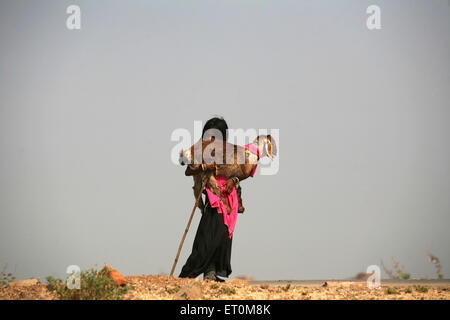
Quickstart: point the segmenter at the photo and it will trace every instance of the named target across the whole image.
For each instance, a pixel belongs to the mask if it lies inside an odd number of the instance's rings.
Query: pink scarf
[[[226,208],[223,204],[219,197],[217,196],[207,188],[206,189],[210,204],[212,208],[217,208],[217,212],[223,215],[224,223],[228,229],[229,239],[231,239],[237,221],[238,211],[238,200],[237,195],[236,188],[233,188],[232,192],[228,194],[226,192],[226,186],[222,186],[223,183],[227,181],[227,178],[223,176],[216,176],[217,183],[221,191],[222,196],[224,197],[231,209],[231,211],[228,215]],[[259,160],[260,155],[258,147],[252,144],[243,146],[247,149],[257,155]],[[251,174],[252,178],[254,176],[256,169],[256,165]]]

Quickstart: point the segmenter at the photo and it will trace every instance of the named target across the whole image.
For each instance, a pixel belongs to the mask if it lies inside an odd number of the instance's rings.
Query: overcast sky
[[[427,249],[440,258],[445,276],[450,277],[450,131],[450,6],[447,0],[369,1],[110,1],[36,1],[0,0],[0,265],[7,261],[18,277],[65,276],[66,266],[79,265],[82,269],[107,262],[126,275],[169,273],[193,204],[192,178],[184,176],[184,168],[171,162],[172,132],[180,127],[193,131],[195,120],[205,121],[214,115],[223,115],[231,128],[279,128],[279,172],[269,177],[258,174],[242,183],[245,215],[239,215],[234,236],[231,262],[234,276],[249,275],[257,279],[345,279],[383,260],[391,269],[394,256],[413,277],[436,277],[434,266],[427,261]],[[187,237],[176,271],[177,276],[188,256],[201,215],[197,212]],[[66,29],[66,8],[73,3],[81,7],[81,30]],[[382,30],[369,31],[366,25],[368,5],[380,5]]]

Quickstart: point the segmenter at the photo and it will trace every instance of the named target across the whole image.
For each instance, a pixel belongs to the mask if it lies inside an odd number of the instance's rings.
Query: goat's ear
[[[265,140],[266,140],[266,143],[264,145],[267,156],[272,160],[273,160],[272,148],[271,137],[272,136],[268,135]]]
[[[270,145],[270,149],[271,157],[277,156],[277,146],[275,140],[276,139],[274,139],[269,135],[266,137],[268,138],[268,142]]]

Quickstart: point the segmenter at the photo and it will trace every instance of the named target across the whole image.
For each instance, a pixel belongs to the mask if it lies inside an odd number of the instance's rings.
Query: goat
[[[259,158],[267,156],[272,159],[277,153],[277,148],[275,142],[270,135],[260,135],[250,144],[255,146],[259,151],[259,155],[255,154],[245,147],[227,143],[219,140],[202,140],[196,143],[189,148],[180,152],[179,161],[181,165],[189,165],[193,170],[197,170],[203,163],[216,163],[215,171],[203,171],[193,176],[194,182],[193,190],[196,199],[202,191],[202,182],[207,178],[207,185],[212,192],[219,197],[226,208],[229,215],[231,209],[222,194],[215,178],[216,175],[221,175],[227,178],[238,177],[239,181],[244,180],[253,174],[258,162]],[[245,209],[242,204],[240,185],[237,189],[239,204],[239,212],[244,212]],[[200,197],[199,208],[203,214],[204,209],[204,204]]]

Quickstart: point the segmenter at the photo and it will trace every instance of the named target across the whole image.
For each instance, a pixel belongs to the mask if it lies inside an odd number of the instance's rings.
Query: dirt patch
[[[56,300],[57,296],[54,293],[50,292],[46,289],[46,285],[42,284],[35,284],[27,286],[14,285],[5,287],[0,289],[0,300]]]
[[[192,279],[184,279],[165,276],[127,276],[126,281],[134,288],[123,296],[123,299],[132,300],[167,300],[185,298],[190,296],[201,299],[212,300],[253,300],[257,299],[266,300],[339,300],[344,299],[355,300],[403,300],[407,299],[418,300],[450,300],[450,285],[441,286],[433,285],[425,286],[427,290],[411,285],[394,286],[384,285],[379,289],[370,290],[364,283],[350,282],[328,282],[326,287],[320,286],[305,286],[289,284],[280,286],[263,284],[259,285],[250,285],[248,281],[236,278],[224,283],[218,283],[210,280]],[[37,284],[29,286],[10,286],[0,289],[0,300],[33,300],[37,299],[41,300],[58,299],[55,295],[47,291],[45,284]],[[196,289],[192,293],[192,288]]]

